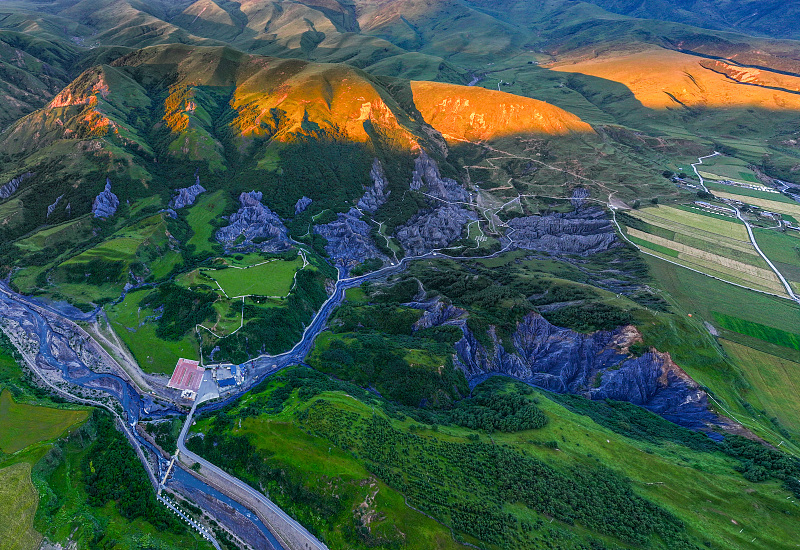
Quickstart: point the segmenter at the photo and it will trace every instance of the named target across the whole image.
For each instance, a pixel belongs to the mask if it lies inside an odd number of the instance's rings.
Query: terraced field
[[[714,194],[722,198],[737,200],[760,207],[769,211],[786,214],[800,219],[800,204],[778,195],[774,200],[765,198],[748,196],[736,193],[736,188],[730,188],[731,191],[714,190]],[[778,196],[785,200],[777,198]]]
[[[638,245],[649,250],[652,254],[732,283],[767,292],[783,295],[785,290],[776,276],[755,250],[749,240],[745,227],[735,218],[727,219],[723,216],[707,214],[698,209],[694,210],[660,206],[629,212],[638,221],[628,224],[627,235]]]

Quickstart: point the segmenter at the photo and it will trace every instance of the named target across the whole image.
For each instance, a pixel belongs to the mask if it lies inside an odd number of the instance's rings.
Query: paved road
[[[743,216],[741,212],[738,208],[734,208],[737,217],[745,226],[749,236],[751,243],[757,252],[764,260],[782,283],[791,299],[800,304],[800,297],[797,296],[789,283],[778,269],[760,248],[756,240],[750,224]],[[704,159],[720,155],[721,153],[715,151],[713,154],[698,158],[698,162],[691,164],[703,189],[708,192],[704,179],[697,170],[697,166],[702,164]]]
[[[777,268],[763,252],[760,248],[756,240],[753,232],[751,226],[741,213],[741,212],[737,207],[736,212],[738,218],[745,226],[752,244],[755,249],[758,253],[765,261],[776,275],[784,286],[789,296],[800,305],[800,298],[794,293],[793,289],[789,283]]]
[[[192,418],[197,406],[196,403],[190,412],[179,436],[177,443],[179,453],[193,461],[201,464],[202,468],[210,470],[214,475],[241,490],[259,502],[280,518],[295,534],[304,543],[304,547],[319,550],[328,550],[327,546],[320,541],[298,522],[292,518],[263,494],[237,478],[229,474],[205,459],[187,449],[185,445],[185,439],[192,422]]]

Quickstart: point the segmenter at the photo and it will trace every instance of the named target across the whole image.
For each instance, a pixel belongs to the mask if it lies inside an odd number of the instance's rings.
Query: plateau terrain
[[[679,0],[6,0],[0,4],[0,482],[0,550],[109,549],[131,550],[520,549],[796,549],[800,530],[800,12],[792,2]]]

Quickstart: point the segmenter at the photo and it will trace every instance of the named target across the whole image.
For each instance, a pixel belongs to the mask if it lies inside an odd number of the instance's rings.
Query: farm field
[[[303,267],[303,259],[299,257],[292,261],[278,260],[270,260],[255,266],[242,269],[232,267],[215,270],[201,270],[202,274],[216,282],[228,298],[232,298],[250,295],[267,296],[286,296],[290,292],[296,271]]]
[[[756,240],[762,250],[770,259],[788,280],[796,283],[800,282],[800,233],[789,231],[785,233],[775,230],[755,228],[754,233]]]
[[[11,454],[39,442],[56,438],[64,432],[86,420],[88,415],[85,411],[50,408],[15,402],[9,390],[3,390],[0,394],[0,450],[5,453]]]
[[[714,190],[714,194],[719,197],[742,201],[760,207],[769,211],[786,214],[800,219],[800,204],[780,195],[779,196],[786,201],[776,198],[770,198],[752,197],[742,194],[738,194],[734,187],[729,191]]]
[[[792,332],[767,326],[762,324],[744,320],[732,315],[723,314],[716,312],[712,312],[715,323],[723,328],[777,345],[800,351],[800,335]]]
[[[678,304],[682,310],[713,324],[714,320],[712,312],[719,312],[774,328],[783,330],[787,327],[800,326],[800,307],[790,300],[755,292],[728,284],[665,262],[659,259],[649,257],[645,259],[650,266],[652,274],[661,286]]]
[[[789,204],[796,203],[787,197],[777,192],[761,191],[759,190],[722,184],[706,181],[706,186],[712,193],[717,194],[720,192],[738,195],[745,198],[739,199],[744,202],[748,202],[750,198],[756,198]]]
[[[709,215],[684,209],[660,206],[626,213],[638,221],[628,224],[626,231],[636,244],[665,259],[670,259],[688,267],[733,283],[780,295],[786,292],[776,276],[751,245],[744,226],[734,219],[729,220],[717,215]]]

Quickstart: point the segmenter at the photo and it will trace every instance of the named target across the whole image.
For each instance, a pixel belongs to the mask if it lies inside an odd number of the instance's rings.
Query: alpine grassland
[[[331,546],[390,547],[401,542],[408,547],[450,547],[448,528],[453,529],[453,538],[490,548],[514,545],[577,547],[590,543],[596,547],[699,547],[705,543],[723,546],[743,544],[758,535],[757,548],[790,547],[797,535],[793,523],[783,520],[795,507],[776,481],[748,482],[738,471],[734,452],[724,452],[722,445],[678,428],[680,444],[667,439],[659,418],[634,407],[627,412],[630,421],[656,423],[651,438],[630,437],[601,426],[582,414],[573,413],[528,387],[498,378],[477,387],[475,396],[494,396],[502,400],[519,394],[548,420],[532,429],[470,429],[450,414],[399,407],[361,389],[299,367],[271,378],[241,401],[198,421],[188,446],[244,479],[270,487],[270,494]],[[445,526],[425,521],[416,510],[430,514]],[[612,508],[615,521],[600,521]],[[505,490],[514,491],[516,499],[503,498]],[[383,522],[384,517],[399,518],[391,525]],[[418,537],[399,537],[413,531]]]
[[[253,295],[260,296],[283,297],[287,296],[292,288],[296,271],[303,268],[304,262],[299,256],[294,261],[278,260],[263,260],[263,263],[243,268],[232,267],[214,270],[203,270],[202,273],[217,283],[227,297],[233,298]]]

